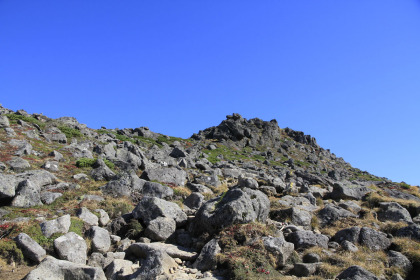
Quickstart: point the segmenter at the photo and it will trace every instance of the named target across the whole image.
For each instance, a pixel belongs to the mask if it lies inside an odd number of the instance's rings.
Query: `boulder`
[[[98,224],[98,217],[91,212],[85,207],[82,207],[77,211],[76,216],[81,219],[87,224],[91,226],[97,226]]]
[[[16,172],[21,172],[27,169],[30,169],[31,167],[31,166],[28,161],[19,157],[14,157],[14,158],[6,162],[9,165],[10,169]]]
[[[240,176],[238,180],[238,186],[240,187],[254,189],[258,189],[259,187],[258,183],[255,179],[242,176]]]
[[[283,236],[279,237],[274,237],[268,236],[270,237],[263,237],[262,239],[265,249],[275,257],[276,263],[277,266],[281,267],[285,266],[286,262],[290,256],[291,256],[294,251],[294,244],[286,241],[285,240]]]
[[[390,267],[394,267],[401,268],[407,275],[412,271],[413,267],[413,266],[407,257],[402,254],[401,253],[396,251],[391,250],[389,251],[388,252],[388,262]]]
[[[415,239],[419,241],[420,241],[420,225],[415,224],[411,224],[411,225],[402,228],[397,231],[396,236],[401,237],[407,237]]]
[[[197,212],[195,217],[190,227],[191,232],[198,234],[205,232],[213,234],[223,228],[231,225],[240,223],[240,224],[253,222],[257,221],[261,222],[265,222],[268,217],[270,206],[270,201],[266,195],[259,191],[246,188],[242,189],[236,188],[232,188],[223,195],[210,200],[203,205]]]
[[[164,252],[173,258],[178,258],[182,260],[191,261],[195,260],[198,256],[196,252],[190,249],[180,246],[176,246],[176,245],[157,242],[152,243],[134,243],[129,246],[126,253],[133,255],[137,257],[143,258],[147,256],[149,252],[154,251],[162,251]]]
[[[146,181],[141,179],[133,172],[125,172],[116,178],[112,180],[105,185],[100,188],[104,194],[110,195],[114,197],[120,197],[124,196],[129,197],[134,193],[140,192],[143,188]]]
[[[160,182],[173,184],[179,186],[184,186],[186,181],[187,175],[185,171],[181,169],[178,169],[174,167],[152,167],[147,169],[142,173],[141,178],[150,181],[158,181]]]
[[[374,274],[359,266],[351,266],[339,274],[336,278],[336,279],[343,280],[379,280],[379,278],[374,275]]]
[[[58,260],[48,255],[41,264],[36,268],[29,273],[24,279],[27,280],[74,280],[78,279],[83,280],[87,279],[102,280],[106,280],[105,274],[101,268],[87,266],[83,264],[76,263],[63,260]]]
[[[344,250],[355,253],[356,252],[359,250],[355,244],[349,241],[345,240],[341,243],[341,246]]]
[[[359,241],[359,237],[361,228],[359,227],[352,227],[350,228],[342,229],[335,234],[334,239],[336,242],[340,243],[344,241],[348,241],[354,243],[358,243]]]
[[[10,127],[10,124],[7,116],[3,115],[0,115],[0,128],[5,128]]]
[[[362,227],[360,231],[359,240],[359,244],[363,245],[367,247],[372,250],[384,250],[388,248],[391,244],[391,241],[388,239],[386,234],[382,232],[366,227]]]
[[[108,167],[102,159],[97,159],[97,160],[93,169],[90,174],[93,179],[97,181],[108,180],[110,180],[115,177],[116,174]]]
[[[48,127],[43,134],[43,137],[50,141],[61,143],[63,143],[63,144],[67,143],[67,138],[65,134],[61,132],[61,130],[56,127]]]
[[[19,182],[19,181],[16,177],[12,175],[8,175],[1,173],[0,174],[0,198],[11,198],[15,196],[15,194],[16,188]]]
[[[169,256],[168,254],[163,251],[155,250],[147,251],[147,255],[142,259],[140,267],[131,277],[130,275],[130,280],[151,280],[158,279],[157,277],[164,274],[168,274],[169,275],[171,270],[172,270],[178,266],[174,259]]]
[[[160,198],[164,198],[168,197],[173,196],[173,189],[163,185],[156,182],[145,182],[141,192],[144,196],[156,197]]]
[[[30,155],[32,152],[32,145],[28,142],[25,140],[23,140],[11,139],[9,142],[10,145],[16,147],[17,149],[14,154],[15,156]]]
[[[92,246],[92,250],[95,252],[104,253],[108,252],[109,249],[111,245],[111,241],[109,232],[105,229],[97,226],[92,226],[91,230]]]
[[[185,199],[183,203],[187,206],[192,209],[197,209],[201,207],[204,202],[204,197],[201,193],[197,192],[193,192]]]
[[[36,185],[40,187],[46,186],[47,185],[51,185],[58,182],[58,180],[56,176],[46,170],[45,170],[39,169],[41,170],[32,170],[17,174],[16,177],[19,181],[22,181],[26,179],[29,180]]]
[[[330,195],[331,195],[331,198],[338,200],[342,199],[347,200],[345,199],[356,200],[360,200],[368,193],[373,191],[367,187],[363,186],[348,186],[337,183],[336,182],[333,186],[333,190]]]
[[[352,217],[357,218],[357,216],[351,212],[342,208],[332,204],[327,204],[323,209],[319,211],[318,216],[321,226],[325,226],[330,224],[340,219],[348,217]]]
[[[328,244],[329,238],[326,236],[321,234],[317,234],[311,231],[306,230],[304,231],[299,231],[293,232],[286,236],[286,240],[294,244],[296,250],[300,249],[304,249],[317,246],[326,249],[328,248]]]
[[[176,223],[174,219],[165,217],[157,217],[157,218],[149,222],[149,224],[146,229],[145,232],[145,236],[148,237],[153,240],[158,241],[164,241],[170,237],[175,231],[176,229]]]
[[[132,212],[133,218],[142,220],[147,226],[153,220],[159,217],[166,217],[175,220],[178,227],[186,223],[187,219],[187,215],[183,212],[177,204],[161,199],[154,197],[148,197],[146,196],[141,199],[138,204]]]
[[[293,269],[291,273],[296,276],[301,277],[308,277],[316,273],[316,272],[320,265],[320,263],[295,263]]]
[[[99,225],[102,226],[106,226],[110,221],[110,219],[108,213],[102,209],[97,209],[94,211],[100,214],[99,221]]]
[[[59,171],[59,165],[58,161],[46,161],[41,167],[47,170],[54,172]]]
[[[105,271],[105,275],[108,280],[119,280],[124,278],[129,275],[133,274],[133,267],[132,269],[133,264],[134,263],[128,260],[119,259],[115,259],[107,266]]]
[[[54,150],[54,151],[51,152],[47,155],[54,158],[53,159],[53,160],[58,162],[62,162],[65,161],[64,156],[59,152]]]
[[[46,255],[46,251],[35,241],[25,233],[21,233],[14,239],[17,245],[22,251],[23,255],[27,258],[37,263],[39,263],[44,259]]]
[[[44,236],[49,237],[56,233],[67,233],[70,227],[71,223],[70,215],[67,214],[56,219],[44,222],[40,224],[41,230],[44,235]]]
[[[85,240],[80,236],[73,232],[69,232],[62,236],[61,236],[54,240],[54,247],[56,252],[60,259],[69,261],[74,263],[81,264],[86,264],[87,256],[87,246]]]
[[[218,243],[218,239],[212,239],[203,247],[199,255],[196,260],[193,264],[193,268],[195,268],[201,271],[213,270],[216,268],[217,264],[217,254],[221,253],[221,248]]]
[[[378,219],[382,221],[389,221],[400,222],[400,221],[409,223],[413,222],[409,212],[403,207],[399,204],[395,202],[383,202],[379,204],[380,208],[380,210],[378,213]]]
[[[18,186],[16,191],[16,195],[13,200],[11,204],[13,206],[18,207],[22,207],[26,208],[35,206],[42,205],[40,191],[40,187],[34,184],[29,180],[25,180],[21,182],[20,182]]]
[[[308,253],[303,256],[302,261],[305,263],[317,263],[321,261],[321,257],[318,254],[314,253]]]

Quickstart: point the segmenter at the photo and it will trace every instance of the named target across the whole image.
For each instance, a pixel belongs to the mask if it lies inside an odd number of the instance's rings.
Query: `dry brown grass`
[[[420,242],[417,241],[413,239],[405,237],[400,237],[396,238],[391,239],[396,246],[396,249],[409,258],[410,261],[415,262],[420,262]]]
[[[378,193],[376,192],[371,192],[373,193],[369,193],[366,197],[366,202],[367,206],[371,208],[378,207],[380,202],[396,202],[400,204],[402,206],[407,208],[412,207],[418,207],[420,206],[420,202],[413,200],[408,200],[390,197],[385,193],[383,192]]]
[[[334,236],[336,232],[343,229],[356,226],[363,227],[373,227],[374,224],[378,223],[378,220],[377,220],[372,212],[368,212],[363,219],[348,217],[350,218],[345,218],[338,220],[334,222],[330,225],[320,228],[321,233],[327,235]]]

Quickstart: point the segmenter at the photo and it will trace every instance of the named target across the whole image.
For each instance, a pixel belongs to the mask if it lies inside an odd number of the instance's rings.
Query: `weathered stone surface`
[[[107,212],[102,209],[96,209],[95,211],[100,214],[99,221],[99,225],[101,226],[105,226],[110,222],[110,218]]]
[[[86,224],[93,226],[97,226],[98,224],[98,217],[89,211],[86,207],[82,207],[77,211],[76,216],[83,220]]]
[[[218,239],[213,239],[207,243],[202,249],[200,253],[200,254],[196,260],[193,265],[193,267],[201,271],[204,271],[211,270],[215,269],[217,265],[217,261],[216,256],[221,252],[221,248],[218,243]]]
[[[32,145],[25,140],[10,139],[9,144],[17,148],[17,149],[14,154],[14,155],[19,156],[26,155],[30,155],[32,152]]]
[[[184,186],[185,184],[187,175],[185,171],[181,169],[179,169],[172,167],[153,167],[155,168],[150,168],[145,170],[142,174],[141,178],[150,181],[157,181],[165,183],[170,183],[174,184],[178,186]]]
[[[77,263],[67,261],[63,260],[58,260],[48,255],[41,264],[35,269],[30,272],[24,279],[27,280],[80,280],[86,280],[90,279],[95,280],[106,280],[105,274],[101,268],[96,267],[92,267]]]
[[[315,273],[320,265],[320,263],[295,263],[292,272],[293,275],[300,277],[308,277],[314,274],[316,274]]]
[[[46,255],[46,251],[35,241],[29,236],[25,233],[20,233],[15,239],[17,246],[21,249],[24,256],[33,261],[37,263],[39,263],[44,259]]]
[[[396,236],[401,237],[409,237],[420,241],[420,225],[414,224],[412,224],[408,226],[400,229],[397,231]]]
[[[254,189],[258,189],[259,187],[258,183],[255,179],[242,176],[240,176],[238,182],[238,186],[240,187]]]
[[[355,244],[349,241],[345,240],[341,243],[342,248],[347,251],[353,252],[353,253],[358,251],[359,250]]]
[[[391,250],[388,253],[388,259],[390,267],[396,267],[400,268],[408,275],[411,271],[413,269],[413,265],[411,263],[408,258],[399,252]]]
[[[0,128],[3,128],[10,127],[10,124],[8,119],[7,116],[4,115],[0,115]]]
[[[266,195],[259,191],[246,188],[243,189],[235,188],[230,190],[222,197],[217,197],[208,201],[199,209],[191,226],[191,231],[197,234],[204,232],[208,232],[209,234],[213,234],[224,227],[238,223],[247,223],[256,221],[263,222],[268,218],[270,203]]]
[[[312,231],[297,231],[289,234],[286,238],[287,241],[292,243],[295,245],[295,249],[303,249],[316,246],[327,249],[328,247],[328,243],[329,239],[327,236],[320,234],[313,233]]]
[[[132,269],[133,264],[130,260],[115,259],[106,267],[105,276],[106,276],[108,280],[119,280],[125,277],[126,276],[133,274],[133,267]]]
[[[264,237],[262,238],[265,249],[269,252],[275,257],[277,266],[283,267],[288,259],[292,254],[294,250],[294,244],[286,241],[285,240],[283,236],[279,237]]]
[[[350,228],[342,229],[335,234],[334,239],[336,242],[340,243],[344,241],[348,241],[354,243],[358,243],[359,241],[359,237],[361,228],[359,227],[352,227]]]
[[[70,227],[71,223],[70,215],[67,214],[56,219],[44,222],[40,224],[42,233],[47,237],[49,237],[54,234],[57,233],[67,233]]]
[[[107,253],[111,245],[111,241],[109,232],[105,229],[97,226],[92,226],[91,230],[92,244],[92,249],[94,252]]]
[[[170,237],[175,231],[176,229],[176,223],[174,219],[165,217],[157,217],[157,218],[149,222],[149,224],[146,229],[145,232],[145,236],[148,237],[153,240],[158,241],[164,241]]]
[[[359,243],[373,250],[383,250],[388,248],[391,244],[391,242],[387,237],[385,233],[378,231],[372,229],[367,227],[362,227],[360,231],[359,239]]]
[[[141,192],[144,196],[156,197],[160,198],[164,198],[168,197],[173,196],[173,189],[163,185],[156,182],[145,182]]]
[[[34,184],[29,180],[25,180],[21,182],[20,182],[16,190],[16,195],[13,200],[11,204],[16,207],[22,207],[26,208],[35,206],[42,205],[40,191],[40,187]]]
[[[143,197],[133,211],[132,214],[135,219],[140,219],[147,225],[153,220],[159,217],[165,217],[173,219],[179,225],[183,225],[187,220],[187,216],[180,208],[177,204],[161,199],[154,197]]]
[[[380,204],[380,210],[378,213],[378,219],[382,221],[389,221],[400,222],[400,221],[409,223],[413,222],[409,212],[403,207],[399,204],[395,202],[383,202],[381,203]]]
[[[123,174],[119,175],[119,177],[112,180],[105,185],[101,187],[102,192],[105,194],[111,195],[115,197],[119,197],[124,196],[130,197],[134,193],[140,192],[143,188],[146,181],[141,179],[133,172],[124,172]]]
[[[60,259],[69,261],[75,263],[82,264],[86,264],[87,256],[87,246],[85,240],[74,232],[68,232],[68,233],[54,240],[54,247]]]
[[[16,177],[19,181],[22,181],[26,179],[29,180],[36,185],[40,187],[46,186],[47,185],[51,185],[58,182],[58,180],[56,176],[46,170],[45,170],[39,169],[41,170],[32,170],[17,174]]]
[[[367,187],[363,186],[348,186],[337,183],[336,182],[333,186],[333,192],[331,193],[331,197],[338,200],[341,199],[347,199],[360,200],[368,193],[373,191]]]
[[[380,280],[374,274],[359,266],[352,266],[341,272],[337,277],[337,279],[342,280]]]
[[[52,171],[54,172],[59,171],[59,163],[56,161],[46,161],[41,167],[47,170]]]
[[[130,278],[130,280],[151,280],[158,279],[157,277],[160,275],[165,274],[169,275],[171,270],[177,267],[177,264],[174,259],[169,256],[165,251],[153,250],[146,253],[148,254],[142,260],[140,267]]]
[[[97,161],[93,169],[90,174],[93,179],[97,181],[106,180],[110,180],[115,177],[116,174],[106,165],[102,159],[97,159]]]
[[[351,212],[342,208],[332,204],[327,204],[323,209],[319,211],[318,216],[319,219],[322,226],[328,225],[342,218],[351,217],[357,218],[357,216]]]
[[[55,161],[62,162],[60,161],[65,161],[64,158],[64,157],[60,152],[53,150],[55,151],[50,152],[48,155],[51,157],[53,157],[53,160]]]
[[[178,246],[171,244],[162,243],[158,242],[153,243],[136,243],[132,244],[128,247],[127,252],[135,255],[135,256],[143,258],[147,256],[148,252],[153,251],[163,251],[173,258],[178,258],[183,260],[187,260],[191,261],[197,259],[198,253],[190,249],[182,247],[183,246]]]
[[[65,144],[66,142],[67,144],[67,138],[65,134],[61,132],[62,131],[55,127],[48,127],[43,135],[44,137],[50,141],[52,141]]]
[[[321,257],[318,254],[314,253],[308,253],[303,256],[302,261],[305,263],[317,263],[321,261]]]
[[[6,162],[9,165],[10,169],[16,172],[21,172],[30,168],[31,168],[31,166],[28,161],[19,157],[16,157]]]
[[[8,175],[1,173],[0,174],[0,198],[10,198],[15,196],[15,194],[16,188],[19,182],[19,181],[16,177],[12,175]]]
[[[197,209],[201,207],[204,202],[204,197],[201,193],[197,192],[193,192],[185,199],[183,203],[187,206],[192,209]]]

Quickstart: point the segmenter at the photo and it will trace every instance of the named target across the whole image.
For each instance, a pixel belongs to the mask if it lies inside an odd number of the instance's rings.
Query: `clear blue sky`
[[[300,130],[317,138],[319,144],[359,168],[390,179],[420,185],[420,1],[378,0],[233,1],[204,1],[73,0],[69,1],[45,0],[0,0],[0,103],[13,110],[24,109],[31,113],[43,113],[50,117],[72,116],[93,128],[105,127],[116,128],[147,126],[154,131],[175,136],[188,137],[199,130],[218,124],[229,114],[237,112],[248,118],[277,119],[280,126]]]

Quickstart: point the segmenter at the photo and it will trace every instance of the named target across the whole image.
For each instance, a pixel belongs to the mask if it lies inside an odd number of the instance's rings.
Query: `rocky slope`
[[[275,121],[247,120],[234,113],[219,125],[200,131],[189,139],[170,137],[153,132],[145,127],[130,129],[91,129],[70,117],[51,119],[41,114],[29,114],[23,110],[12,111],[0,106],[0,279],[150,279],[393,279],[417,279],[420,274],[420,195],[418,187],[381,178],[355,168],[317,144],[315,138],[290,128],[280,129]]]

